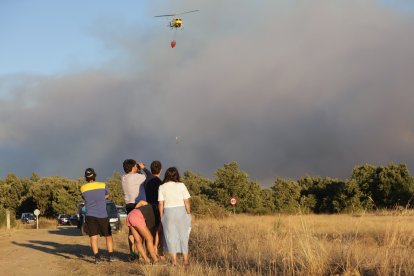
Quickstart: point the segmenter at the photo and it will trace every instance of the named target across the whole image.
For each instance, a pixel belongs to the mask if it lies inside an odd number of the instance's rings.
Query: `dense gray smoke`
[[[156,159],[161,160],[165,167],[176,165],[181,171],[189,169],[208,177],[226,162],[235,161],[254,179],[268,187],[277,176],[294,178],[306,175],[317,175],[345,178],[350,176],[353,166],[364,163],[383,165],[389,162],[407,163],[410,169],[414,166],[414,95],[414,21],[412,15],[382,6],[375,1],[309,1],[296,3],[273,1],[260,4],[249,1],[224,1],[218,9],[205,0],[195,7],[193,1],[185,1],[191,9],[197,8],[201,11],[184,17],[185,30],[177,32],[177,47],[171,50],[168,43],[173,34],[165,26],[168,21],[155,21],[149,26],[126,26],[117,28],[101,22],[92,31],[107,47],[117,51],[118,55],[105,66],[98,69],[85,69],[56,76],[17,75],[0,75],[0,88],[7,97],[0,98],[0,177],[12,172],[27,177],[34,171],[42,175],[59,175],[74,178],[82,176],[85,167],[94,167],[101,178],[109,177],[115,170],[122,171],[122,160],[132,157],[147,164]],[[162,8],[158,6],[151,7],[151,13],[162,14],[173,6]]]

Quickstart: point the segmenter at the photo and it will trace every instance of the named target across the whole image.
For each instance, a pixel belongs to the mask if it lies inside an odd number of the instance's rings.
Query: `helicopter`
[[[176,16],[183,14],[197,12],[200,10],[191,10],[193,11],[189,11],[173,14],[169,14],[153,16],[156,17],[172,17],[171,21],[169,23],[169,27],[176,30],[179,29],[183,29],[183,22],[182,18]],[[176,42],[174,38],[171,42],[171,46],[173,49],[176,45]],[[175,38],[175,33],[174,36]]]
[[[178,29],[183,28],[183,22],[182,18],[177,17],[177,15],[185,14],[190,13],[197,12],[200,10],[194,10],[190,11],[173,14],[169,14],[153,16],[156,17],[173,17],[169,24],[169,27],[172,29]]]

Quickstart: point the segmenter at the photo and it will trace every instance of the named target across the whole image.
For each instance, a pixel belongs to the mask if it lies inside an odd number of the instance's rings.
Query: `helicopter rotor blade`
[[[156,17],[169,17],[177,15],[175,14],[165,14],[167,15],[163,15],[153,16]]]
[[[185,14],[190,13],[197,12],[200,10],[191,10],[193,11],[182,12],[175,15]]]

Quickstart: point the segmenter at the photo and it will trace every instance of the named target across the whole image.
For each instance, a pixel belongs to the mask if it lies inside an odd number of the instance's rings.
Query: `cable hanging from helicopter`
[[[172,49],[173,48],[176,46],[176,34],[178,29],[182,29],[183,27],[183,22],[182,18],[176,17],[179,15],[196,12],[200,11],[198,10],[191,10],[193,11],[189,11],[173,14],[169,14],[153,16],[156,17],[172,17],[171,21],[169,23],[169,27],[174,30],[173,38],[170,44]]]

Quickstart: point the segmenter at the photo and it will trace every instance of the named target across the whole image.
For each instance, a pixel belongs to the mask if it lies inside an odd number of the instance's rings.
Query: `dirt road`
[[[80,276],[87,275],[118,274],[123,274],[127,271],[133,274],[144,274],[139,264],[126,262],[128,255],[126,236],[122,233],[113,234],[114,240],[115,252],[120,261],[115,263],[111,263],[105,262],[98,265],[92,264],[91,251],[89,245],[89,240],[87,236],[80,236],[79,230],[75,227],[60,227],[56,229],[35,229],[13,230],[9,231],[3,230],[0,231],[0,275],[76,275]],[[106,254],[104,238],[100,238],[99,243],[100,251]]]

